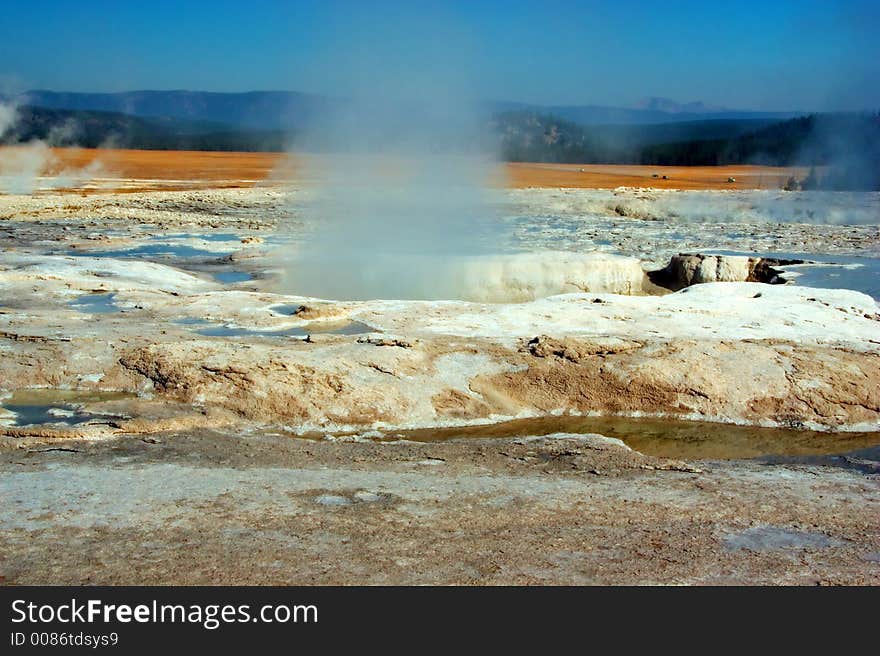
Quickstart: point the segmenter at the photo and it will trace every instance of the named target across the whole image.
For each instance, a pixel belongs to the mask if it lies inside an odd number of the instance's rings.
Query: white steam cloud
[[[0,151],[0,192],[14,194],[30,194],[39,189],[73,188],[81,186],[105,173],[103,165],[96,159],[86,166],[79,168],[61,168],[61,163],[52,151],[53,147],[68,144],[75,140],[78,130],[76,123],[71,120],[52,127],[45,139],[31,139],[25,142],[3,147]],[[19,106],[14,103],[0,103],[0,140],[5,140],[11,132],[14,141],[14,132],[20,121]]]
[[[333,74],[342,74],[348,93],[322,117],[312,123],[296,145],[300,157],[303,150],[313,153],[304,159],[308,177],[321,181],[305,211],[313,231],[310,241],[288,261],[284,291],[327,298],[451,298],[457,293],[450,274],[461,258],[489,252],[492,224],[487,196],[488,177],[497,173],[495,152],[484,136],[485,117],[473,85],[473,60],[465,41],[443,17],[422,17],[395,20],[394,32],[375,30],[371,20],[334,38]]]
[[[15,106],[11,104],[4,104],[0,103],[0,139],[14,126],[17,121],[17,111]]]

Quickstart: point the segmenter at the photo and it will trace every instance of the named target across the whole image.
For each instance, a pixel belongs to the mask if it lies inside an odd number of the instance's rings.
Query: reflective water
[[[94,314],[113,313],[120,312],[120,308],[115,305],[114,301],[115,297],[115,293],[98,293],[82,295],[69,302],[68,305],[80,312]]]
[[[138,246],[128,249],[96,250],[83,250],[77,249],[67,252],[67,254],[77,256],[120,258],[140,258],[149,257],[164,258],[177,257],[184,258],[207,257],[215,258],[219,256],[217,252],[193,247],[188,245],[178,244],[158,243]]]
[[[784,272],[799,274],[792,277],[794,284],[811,287],[824,288],[839,288],[856,290],[872,296],[876,300],[880,300],[880,259],[874,258],[850,257],[833,257],[833,261],[807,265],[792,265],[781,267]]]
[[[237,235],[233,233],[176,233],[178,234],[156,235],[149,238],[154,241],[181,239],[195,239],[212,242],[239,242],[241,238]]]
[[[824,455],[800,455],[796,456],[786,455],[770,456],[760,459],[768,464],[794,464],[824,466],[829,466],[858,471],[865,474],[880,474],[880,446],[873,446],[843,453]]]
[[[271,307],[271,309],[274,313],[283,315],[287,316],[291,316],[297,313],[301,306],[298,304],[283,304],[281,305],[276,305]]]
[[[583,417],[561,416],[517,420],[488,425],[435,429],[422,429],[389,433],[385,439],[395,438],[426,442],[465,438],[519,437],[548,435],[553,433],[598,434],[623,440],[630,447],[647,455],[685,459],[726,459],[755,458],[774,455],[797,456],[824,456],[850,453],[858,450],[880,447],[880,432],[848,433],[829,433],[666,419],[618,417]]]
[[[87,411],[86,407],[90,404],[134,398],[134,395],[122,392],[91,392],[51,389],[37,389],[33,390],[18,390],[2,402],[2,408],[15,413],[12,425],[19,426],[51,424],[76,425],[92,421],[106,421],[110,415]]]
[[[793,275],[783,276],[797,285],[811,287],[855,290],[872,296],[875,300],[880,300],[880,258],[837,255],[822,255],[799,253],[777,252],[755,253],[724,250],[712,250],[705,253],[725,255],[743,255],[788,260],[804,260],[805,264],[789,265],[782,265],[776,268]]]
[[[240,327],[231,325],[215,324],[203,319],[186,318],[173,321],[174,324],[193,326],[193,331],[203,336],[214,337],[303,337],[316,334],[358,335],[376,332],[373,328],[359,322],[330,323],[320,322],[279,330],[259,330]]]
[[[253,279],[253,275],[250,273],[242,271],[221,271],[213,274],[213,277],[219,282],[226,284],[232,284],[249,281]]]

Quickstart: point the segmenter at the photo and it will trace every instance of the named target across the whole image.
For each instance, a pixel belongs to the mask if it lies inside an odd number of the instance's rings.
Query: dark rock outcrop
[[[647,273],[648,277],[653,284],[675,291],[694,284],[714,282],[758,282],[772,284],[781,284],[786,282],[781,270],[775,268],[780,266],[803,263],[803,260],[792,260],[743,256],[693,254],[681,253],[672,257],[665,268]]]

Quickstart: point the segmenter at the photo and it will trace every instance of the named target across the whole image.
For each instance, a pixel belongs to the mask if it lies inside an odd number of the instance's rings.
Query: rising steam
[[[296,145],[300,157],[304,150],[313,154],[305,159],[309,178],[321,181],[305,211],[313,230],[310,241],[289,261],[285,279],[286,292],[331,298],[447,298],[455,296],[451,273],[461,258],[489,252],[487,234],[493,229],[486,195],[489,177],[496,173],[494,148],[484,140],[486,118],[473,87],[473,59],[467,56],[463,38],[454,37],[454,28],[448,25],[439,39],[435,33],[442,20],[421,19],[397,21],[395,33],[374,32],[368,27],[336,38],[347,50],[331,64],[342,69],[349,93],[318,120],[313,121]]]
[[[21,143],[16,139],[15,132],[20,122],[19,106],[14,103],[0,103],[0,143],[10,142],[15,145],[5,147],[0,154],[0,193],[30,194],[40,188],[54,189],[79,187],[105,173],[103,165],[96,159],[86,166],[79,168],[62,168],[61,163],[52,151],[53,147],[68,145],[75,142],[79,127],[71,120],[52,127],[45,139],[30,139]]]

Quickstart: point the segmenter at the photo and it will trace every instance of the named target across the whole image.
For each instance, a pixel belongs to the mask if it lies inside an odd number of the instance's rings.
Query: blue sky
[[[880,3],[876,1],[749,0],[698,2],[668,0],[596,2],[496,2],[475,0],[470,2],[288,2],[266,0],[197,2],[156,0],[145,2],[72,0],[49,2],[11,0],[0,14],[0,86],[7,91],[34,88],[79,91],[111,91],[179,88],[221,91],[284,89],[343,95],[361,83],[382,83],[381,70],[390,70],[393,79],[464,80],[483,98],[549,104],[631,104],[649,95],[742,108],[818,110],[880,107]]]

